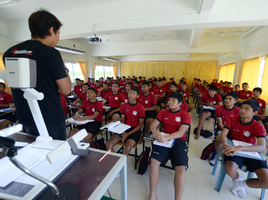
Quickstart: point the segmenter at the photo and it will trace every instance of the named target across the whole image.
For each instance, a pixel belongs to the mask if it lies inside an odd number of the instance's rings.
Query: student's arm
[[[213,102],[208,103],[202,102],[204,101],[199,100],[199,103],[200,105],[213,106]]]
[[[96,111],[95,111],[93,115],[88,116],[80,117],[76,115],[73,117],[74,119],[80,121],[84,120],[88,120],[92,119],[93,120],[97,118],[99,116],[100,112]],[[80,110],[82,110],[81,108]]]
[[[56,80],[56,84],[57,84],[59,88],[61,93],[64,95],[69,95],[71,92],[71,81],[69,75],[67,77],[60,79]]]
[[[159,127],[160,122],[156,119],[155,119],[150,126],[150,129],[153,134],[154,139],[155,138],[159,136],[160,134],[160,133],[157,129],[158,125]]]
[[[149,108],[145,108],[145,111],[155,111],[156,109],[156,105],[153,105],[153,106]]]
[[[9,108],[10,106],[13,102],[9,102],[8,104],[0,104],[0,108]]]
[[[136,127],[131,131],[127,133],[125,132],[121,135],[122,139],[122,141],[123,143],[126,139],[128,137],[134,133],[135,133],[140,130],[141,130],[142,126],[143,128],[144,122],[144,118],[140,118],[139,121],[139,125]]]
[[[174,139],[180,138],[185,134],[189,127],[189,125],[182,124],[177,132],[175,132],[169,135],[165,136],[160,135],[156,138],[154,138],[160,142],[165,142],[169,140]]]
[[[104,89],[101,87],[97,95],[99,98],[101,95],[101,91]]]
[[[223,105],[222,102],[218,102],[218,104],[214,105],[211,106],[215,108],[216,108]]]
[[[80,98],[78,98],[72,103],[70,104],[73,106],[77,106],[78,103],[82,101]]]
[[[105,100],[104,98],[101,103],[103,104],[101,105],[105,105],[107,102],[106,98]]]
[[[75,113],[77,114],[73,116],[73,119],[78,120],[79,120],[80,117],[81,119],[80,115],[85,111],[81,108]]]
[[[222,118],[220,117],[216,117],[217,122],[217,126],[222,130],[223,130],[224,126],[222,122]]]

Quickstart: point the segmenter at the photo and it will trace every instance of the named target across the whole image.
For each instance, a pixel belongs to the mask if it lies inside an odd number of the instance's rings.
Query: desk
[[[112,153],[108,154],[99,164],[98,160],[107,152],[100,150],[90,148],[88,155],[84,158],[80,158],[65,171],[63,175],[53,177],[53,182],[55,181],[56,184],[65,182],[69,182],[73,183],[77,185],[80,192],[80,196],[79,199],[99,200],[103,195],[109,187],[119,172],[120,172],[121,184],[121,200],[127,200],[127,171],[126,156],[124,155]],[[25,137],[28,140],[33,140],[27,136],[19,134],[14,134],[9,137],[19,141],[25,141]],[[31,199],[38,198],[38,195],[30,198],[28,194],[23,197],[15,197],[11,199],[24,199],[26,200]],[[8,199],[4,194],[0,193],[0,199],[3,198]],[[47,168],[54,168],[53,164],[47,164]],[[29,193],[37,193],[30,190]],[[31,190],[36,190],[35,187]],[[40,175],[43,176],[42,172]],[[45,185],[39,182],[40,184]]]

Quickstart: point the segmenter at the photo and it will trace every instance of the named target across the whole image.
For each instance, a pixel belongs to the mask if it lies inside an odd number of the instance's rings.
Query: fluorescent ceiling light
[[[109,61],[118,61],[118,59],[110,57],[99,57],[99,59]]]
[[[168,38],[168,35],[159,35],[157,36],[149,36],[141,37],[141,40],[152,39],[157,39],[164,38]]]
[[[56,45],[55,49],[56,49],[61,52],[68,53],[72,54],[79,55],[85,54],[85,51],[83,50],[76,49],[62,46]]]
[[[207,35],[210,36],[218,36],[233,35],[240,35],[244,33],[245,32],[239,31],[235,31],[237,32],[208,32]]]
[[[0,8],[4,7],[13,6],[11,5],[16,5],[17,3],[17,1],[13,0],[0,0]]]

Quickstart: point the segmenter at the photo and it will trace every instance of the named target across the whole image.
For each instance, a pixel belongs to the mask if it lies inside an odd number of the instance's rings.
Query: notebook
[[[124,124],[123,124],[119,121],[115,121],[117,122],[112,122],[100,128],[101,129],[108,129],[108,131],[118,134],[122,134],[122,133],[130,128],[131,128],[131,126]]]
[[[208,110],[215,110],[215,108],[210,106],[203,106],[203,109]]]
[[[0,109],[0,111],[1,113],[15,110],[17,109],[13,108],[2,108],[4,109]]]
[[[243,151],[239,151],[238,153],[237,151],[237,155],[241,154],[245,156],[245,157],[252,158],[256,158],[260,159],[261,157],[258,152]],[[234,146],[252,146],[252,144],[240,141],[234,140],[233,141]]]
[[[175,141],[175,139],[171,139],[173,140],[169,140],[165,142],[160,142],[156,140],[154,140],[153,144],[156,145],[168,148],[171,148],[173,145]],[[162,132],[161,133],[162,136],[165,136],[170,135]]]
[[[75,120],[72,118],[68,118],[70,119],[66,119],[66,122],[70,123],[81,124],[85,124],[89,122],[93,122],[95,120],[89,119],[90,120],[85,120],[79,121],[81,120],[77,121],[79,120]]]

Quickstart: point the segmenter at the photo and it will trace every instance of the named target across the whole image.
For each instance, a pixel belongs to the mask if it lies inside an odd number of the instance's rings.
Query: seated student
[[[198,92],[202,87],[203,86],[200,79],[197,79],[197,83],[196,81],[195,86],[194,92]]]
[[[152,81],[147,82],[149,83],[149,92],[152,94],[154,94],[153,83]]]
[[[173,92],[170,96],[168,100],[168,104],[171,109],[165,109],[161,111],[151,125],[150,128],[153,134],[153,137],[160,142],[164,142],[168,140],[175,139],[175,141],[172,148],[168,148],[155,145],[153,145],[152,150],[150,167],[149,171],[150,189],[150,195],[149,200],[153,200],[157,199],[156,192],[157,184],[159,177],[160,164],[165,164],[170,157],[173,168],[174,167],[175,170],[174,184],[175,190],[175,197],[174,199],[178,200],[182,198],[184,188],[185,180],[185,171],[188,170],[188,146],[186,140],[186,132],[190,126],[191,122],[191,116],[180,108],[182,104],[183,99],[182,95],[177,92]],[[168,136],[162,136],[159,131],[155,130],[161,122],[163,126],[163,132],[169,134]]]
[[[263,188],[268,189],[268,172],[267,165],[266,161],[263,161],[236,156],[235,154],[240,151],[262,152],[266,151],[265,131],[264,127],[253,119],[253,116],[257,114],[260,108],[257,102],[252,100],[247,100],[242,103],[240,110],[240,116],[234,116],[227,118],[224,128],[221,134],[221,141],[223,149],[226,172],[232,178],[233,186],[231,190],[234,195],[239,195],[239,197],[244,198],[246,194],[245,188],[251,187],[252,188]],[[246,165],[248,171],[253,172],[257,175],[257,178],[249,179],[246,180],[238,174],[237,169],[243,165]],[[227,144],[227,137],[231,140],[236,140],[252,144],[252,146],[232,146]]]
[[[223,89],[224,93],[222,94],[226,94],[225,95],[232,91],[234,91],[234,88],[232,88],[232,83],[231,82],[227,82],[227,86]]]
[[[104,87],[104,81],[103,77],[100,77],[99,80],[101,89],[102,88]]]
[[[220,139],[218,135],[219,132],[222,132],[223,128],[227,118],[231,116],[239,116],[240,114],[240,109],[234,105],[237,103],[238,96],[236,92],[230,91],[226,96],[224,103],[224,105],[220,106],[215,109],[215,116],[217,124],[217,127],[215,131],[215,141],[214,145],[215,149],[215,154],[217,154],[220,150],[221,148]],[[213,166],[215,162],[215,157],[214,159],[210,161],[210,164]]]
[[[74,90],[72,91],[76,94],[73,95],[77,95],[78,98],[79,96],[82,92],[83,90],[83,86],[82,81],[78,78],[76,78],[75,81],[76,81],[76,85],[74,86]]]
[[[122,90],[126,90],[126,85],[127,81],[126,83],[126,77],[124,76],[122,76],[122,80],[119,81],[120,87]]]
[[[235,85],[235,89],[234,87],[235,92],[238,92],[240,89],[240,85]]]
[[[149,130],[149,127],[151,123],[152,123],[156,116],[156,107],[157,103],[155,95],[151,94],[149,90],[149,83],[146,81],[142,83],[142,93],[140,93],[139,97],[137,100],[145,109],[145,130],[146,134]]]
[[[127,101],[126,102],[128,101],[128,94],[131,88],[131,84],[129,83],[127,83],[125,87],[125,89],[122,93]]]
[[[79,97],[72,103],[69,104],[75,107],[81,107],[82,103],[87,100],[87,91],[89,87],[88,83],[84,83],[86,84],[83,84],[83,90],[81,94],[80,93]]]
[[[100,97],[105,98],[105,97],[107,94],[112,92],[109,87],[109,84],[108,83],[104,83],[104,87],[102,88],[100,88],[98,95]]]
[[[5,91],[6,87],[5,83],[1,82],[0,83],[0,108],[9,108],[12,103],[13,105],[13,99],[12,95],[6,92]]]
[[[125,142],[125,147],[123,151],[123,155],[128,155],[133,146],[139,141],[141,134],[141,128],[142,128],[144,124],[145,110],[143,106],[139,103],[138,104],[137,99],[139,96],[139,92],[140,92],[139,88],[134,86],[130,89],[129,94],[129,100],[128,102],[123,104],[120,109],[121,117],[121,123],[131,126],[132,127],[121,134],[121,135],[117,134],[113,134],[106,144],[106,149],[111,151],[114,152],[113,147],[120,141]]]
[[[182,90],[178,91],[177,90],[177,85],[175,82],[171,83],[170,88],[168,95],[168,99],[173,92],[177,92],[181,94],[182,95],[183,95],[183,91]],[[188,112],[188,105],[187,103],[183,101],[181,107],[180,105],[181,110],[185,110],[183,111]],[[167,104],[167,109],[169,109],[169,108]]]
[[[102,112],[103,106],[101,102],[96,100],[96,91],[94,88],[90,87],[87,92],[88,100],[85,101],[75,116],[73,116],[74,119],[80,121],[84,120],[88,120],[90,119],[95,121],[93,122],[89,122],[85,124],[76,126],[73,130],[68,133],[67,137],[69,138],[80,130],[85,128],[88,134],[89,135],[84,138],[84,141],[88,143],[92,143],[93,141],[93,137],[99,132],[100,128],[102,125]],[[80,116],[84,111],[86,116]]]
[[[90,81],[89,86],[95,89],[96,88],[95,79],[93,78],[91,78],[91,83]]]
[[[14,113],[10,113],[3,116],[5,119],[1,122],[0,123],[0,130],[5,129],[3,128],[7,128],[8,125],[15,123],[17,123],[17,116],[16,112],[12,112]],[[15,108],[15,106],[13,102],[11,105],[10,103],[10,108]]]
[[[184,82],[181,86],[181,88],[183,92],[183,102],[187,103],[188,105],[188,112],[187,110],[188,113],[192,111],[193,110],[193,106],[188,103],[189,96],[189,92],[187,90],[187,86]]]
[[[95,81],[96,87],[94,88],[96,91],[97,96],[98,95],[101,88],[100,82],[97,80]]]
[[[166,89],[163,87],[162,86],[161,79],[158,79],[157,83],[157,87],[154,88],[154,91],[153,91],[155,95],[157,100],[157,104],[156,113],[159,113],[161,109],[163,109],[165,106],[165,101]]]
[[[253,118],[264,126],[267,131],[268,123],[268,119],[266,111],[266,102],[262,99],[259,98],[260,94],[261,96],[262,90],[262,89],[258,87],[257,87],[253,89],[253,97],[252,97],[248,99],[251,99],[259,103],[260,109],[258,112],[258,114],[254,115],[254,117]]]
[[[119,93],[119,83],[115,81],[112,87],[112,92],[105,95],[104,100],[103,99],[102,103],[104,106],[107,102],[108,104],[108,106],[112,108],[111,109],[105,113],[105,118],[107,119],[111,118],[113,120],[111,121],[116,121],[120,120],[120,107],[124,102],[125,104],[125,99],[123,95],[124,94]]]
[[[217,93],[217,86],[213,85],[212,84],[209,88],[208,95],[206,95],[202,96],[199,102],[200,105],[210,106],[211,107],[216,108],[220,106],[222,106],[222,99],[220,95],[218,94]],[[211,110],[203,109],[201,116],[199,120],[197,131],[197,132],[194,138],[197,140],[199,139],[201,130],[203,126],[206,119],[206,118],[213,117],[214,117],[215,110]]]
[[[253,94],[251,90],[250,92],[248,89],[249,87],[248,82],[247,84],[246,82],[242,84],[242,90],[240,90],[237,92],[239,99],[238,97],[238,102],[242,102],[249,99],[251,97],[252,97]]]

